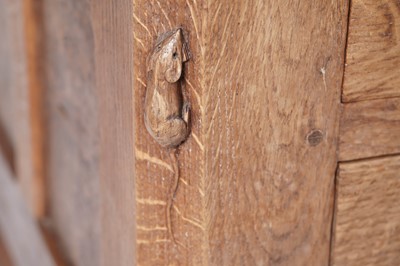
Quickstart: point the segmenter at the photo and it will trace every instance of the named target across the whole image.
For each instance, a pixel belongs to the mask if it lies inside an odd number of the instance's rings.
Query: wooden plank
[[[340,163],[337,178],[336,223],[334,233],[332,256],[332,265],[372,265],[376,266],[383,265],[398,265],[400,260],[400,155],[354,162]]]
[[[342,100],[345,102],[349,102],[372,99],[395,97],[400,97],[400,77],[399,73],[400,65],[400,42],[398,38],[400,34],[400,19],[399,4],[398,0],[353,0],[351,7],[349,26],[348,40],[345,73]]]
[[[137,260],[139,265],[326,265],[329,259],[330,229],[333,207],[333,195],[339,113],[339,105],[347,16],[347,1],[228,1],[207,2],[194,0],[154,1],[136,0],[134,4],[134,70],[135,128],[137,235]],[[156,39],[160,34],[178,26],[187,31],[192,58],[185,65],[183,86],[191,105],[191,133],[188,140],[180,147],[178,157],[181,180],[174,200],[171,220],[174,236],[181,245],[175,245],[167,234],[166,208],[174,178],[173,161],[169,156],[169,152],[154,141],[145,128],[143,115],[146,86],[146,59]]]
[[[135,202],[133,136],[133,108],[132,87],[133,71],[132,0],[118,0],[114,1],[102,0],[93,0],[91,6],[91,18],[94,36],[95,52],[96,90],[99,103],[98,112],[100,132],[100,156],[99,161],[100,169],[101,217],[101,265],[136,265],[135,252]]]
[[[17,266],[34,265],[41,265],[46,266],[55,264],[40,234],[39,229],[26,205],[22,194],[18,186],[6,164],[2,154],[0,154],[0,232],[3,238],[4,243],[13,263]]]
[[[100,265],[100,259],[101,255],[100,246],[101,233],[100,229],[99,154],[99,145],[98,106],[95,73],[93,26],[91,18],[91,5],[88,1],[70,0],[55,1],[51,0],[42,0],[42,13],[45,20],[43,46],[45,53],[43,64],[45,76],[44,83],[46,89],[45,93],[46,127],[46,174],[49,178],[48,182],[49,198],[49,220],[56,232],[67,257],[73,265]]]
[[[339,160],[343,161],[392,154],[400,153],[400,98],[386,99],[358,102],[343,105],[340,126]]]

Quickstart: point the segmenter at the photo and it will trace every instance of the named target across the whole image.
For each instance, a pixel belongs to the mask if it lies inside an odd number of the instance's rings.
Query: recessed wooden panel
[[[156,1],[134,0],[134,71],[136,186],[138,264],[149,265],[327,265],[329,258],[330,230],[333,201],[333,184],[336,165],[336,145],[339,117],[339,105],[347,15],[347,1],[221,1],[200,1],[192,0]],[[192,128],[190,137],[180,148],[178,157],[181,179],[175,199],[172,214],[173,233],[180,245],[175,245],[167,235],[165,205],[169,198],[174,176],[172,162],[167,151],[158,145],[146,131],[143,120],[146,85],[146,59],[157,37],[162,33],[180,25],[187,31],[192,58],[186,63],[184,87],[192,106]]]
[[[344,102],[350,102],[371,99],[395,97],[400,96],[400,10],[400,5],[398,0],[353,0],[351,6],[346,61],[345,74],[342,98]]]
[[[332,253],[333,265],[348,265],[395,266],[399,265],[400,255],[400,156],[394,156],[356,162],[340,163],[337,181],[336,218]]]
[[[339,160],[343,161],[391,154],[400,153],[400,98],[394,98],[392,99],[384,99],[345,104],[343,106],[340,125],[340,131]]]

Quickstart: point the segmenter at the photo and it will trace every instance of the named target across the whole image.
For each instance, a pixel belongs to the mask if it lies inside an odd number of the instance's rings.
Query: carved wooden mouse
[[[147,88],[145,102],[145,124],[148,131],[155,140],[160,144],[165,147],[171,148],[176,147],[180,144],[187,138],[189,131],[188,123],[189,119],[190,105],[183,98],[180,80],[182,73],[183,65],[188,59],[186,47],[181,27],[161,35],[148,59],[147,66]]]
[[[167,148],[170,148],[170,154],[175,175],[169,194],[166,207],[166,221],[169,233],[174,242],[178,244],[175,238],[172,230],[171,213],[173,202],[179,183],[179,165],[177,157],[177,147],[188,137],[189,131],[189,123],[190,106],[183,94],[180,80],[182,75],[183,65],[188,59],[187,51],[182,29],[178,28],[161,35],[150,55],[147,62],[147,86],[145,102],[145,124],[147,129],[150,134],[158,143]]]

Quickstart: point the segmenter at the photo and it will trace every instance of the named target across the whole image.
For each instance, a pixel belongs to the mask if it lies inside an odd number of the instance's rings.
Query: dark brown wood
[[[343,101],[346,102],[383,98],[400,97],[400,74],[399,76],[400,62],[400,23],[399,0],[352,0],[349,24],[348,40],[345,73],[343,88]]]
[[[356,162],[340,163],[337,178],[336,220],[332,250],[332,265],[347,265],[398,266],[400,259],[400,156],[389,156],[389,157],[365,160]]]
[[[102,0],[92,0],[91,5],[91,21],[93,25],[97,97],[99,101],[98,113],[100,132],[100,156],[99,161],[100,169],[101,217],[101,238],[100,242],[101,250],[101,265],[137,265],[135,257],[135,191],[134,146],[133,141],[134,135],[133,114],[133,57],[132,0],[118,0],[114,1]]]
[[[134,70],[135,130],[137,233],[137,264],[145,265],[328,265],[336,156],[339,115],[339,103],[342,77],[347,16],[347,1],[225,1],[209,2],[193,0],[155,1],[134,0]],[[168,236],[165,209],[174,180],[173,162],[167,150],[159,146],[146,131],[143,119],[146,84],[146,60],[156,39],[160,34],[176,27],[183,27],[188,33],[191,60],[185,64],[183,88],[191,103],[191,133],[187,141],[179,147],[178,158],[181,179],[175,198],[171,217],[174,236],[181,245],[175,245]]]
[[[400,153],[400,98],[395,98],[391,99],[384,99],[345,104],[343,105],[340,126],[339,160],[343,161],[392,154]]]

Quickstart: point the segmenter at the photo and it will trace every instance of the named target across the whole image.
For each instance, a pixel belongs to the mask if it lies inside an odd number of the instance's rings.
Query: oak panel
[[[333,265],[372,265],[376,266],[383,265],[398,265],[400,257],[400,156],[373,159],[356,162],[340,163],[337,179],[336,219],[332,253]]]
[[[391,154],[400,153],[400,98],[394,98],[392,99],[384,99],[358,102],[354,103],[344,104],[341,117],[340,127],[339,160],[343,161],[377,156]]]
[[[346,61],[345,73],[342,98],[344,102],[350,102],[371,99],[398,97],[400,96],[400,77],[399,73],[400,65],[400,6],[398,0],[353,0],[351,6]]]
[[[335,174],[340,92],[347,17],[347,1],[225,1],[209,2],[192,0],[154,1],[134,0],[134,50],[135,158],[137,225],[137,264],[159,265],[323,265],[328,263],[333,200],[333,182]],[[191,134],[186,142],[180,146],[178,158],[181,177],[172,212],[173,233],[180,245],[175,245],[168,236],[166,227],[165,206],[169,198],[174,175],[173,161],[169,156],[169,151],[160,147],[146,131],[143,119],[146,84],[146,58],[158,35],[179,25],[187,31],[192,58],[185,65],[184,90],[190,100],[192,108]]]

